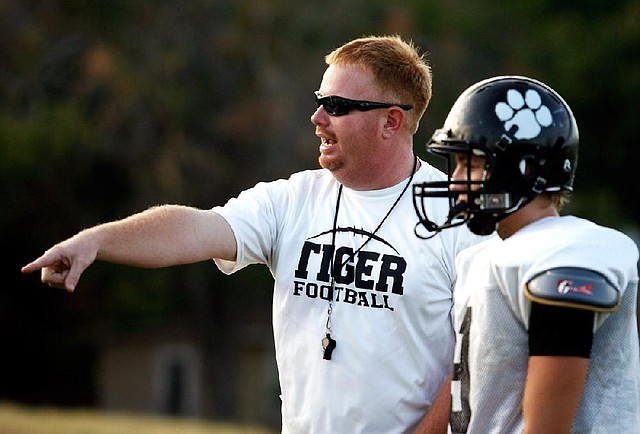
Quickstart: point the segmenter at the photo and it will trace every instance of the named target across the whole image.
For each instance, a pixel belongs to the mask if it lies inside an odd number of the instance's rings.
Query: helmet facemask
[[[484,144],[447,139],[450,133],[438,130],[428,145],[429,152],[445,159],[448,176],[448,181],[428,182],[414,185],[414,206],[419,218],[418,225],[422,225],[430,231],[436,232],[467,223],[471,231],[479,235],[487,235],[493,232],[500,220],[518,209],[530,200],[530,194],[525,194],[527,181],[521,178],[528,178],[529,165],[524,159],[520,167],[521,173],[505,173],[495,169],[501,165],[495,163],[501,159],[509,159],[510,155],[500,155],[493,152]],[[446,221],[439,224],[429,220],[425,198],[445,197],[449,199],[449,213]],[[478,156],[485,161],[481,176],[473,178],[474,166],[478,161]],[[462,179],[453,179],[452,176],[459,160],[466,175]],[[417,229],[415,234],[422,238],[430,238],[420,235]],[[512,182],[520,177],[522,182]],[[512,167],[514,165],[506,164],[502,167]]]

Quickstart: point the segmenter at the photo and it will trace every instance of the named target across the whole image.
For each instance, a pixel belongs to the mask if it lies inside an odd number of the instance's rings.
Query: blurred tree
[[[581,135],[581,153],[576,182],[576,193],[570,210],[609,225],[621,227],[640,221],[640,210],[637,193],[630,192],[628,186],[634,184],[633,171],[625,170],[625,161],[632,161],[636,154],[632,138],[640,135],[640,125],[634,120],[640,111],[640,3],[629,0],[601,0],[558,2],[550,0],[535,0],[506,3],[495,0],[478,4],[459,1],[437,2],[411,2],[419,12],[416,16],[434,61],[434,97],[430,114],[438,117],[427,129],[428,134],[440,125],[448,109],[458,94],[473,82],[495,75],[521,74],[540,79],[555,88],[570,104],[578,121]],[[594,201],[597,196],[608,198],[604,215]]]
[[[253,322],[269,327],[271,277],[262,267],[225,278],[210,263],[145,272],[101,263],[89,269],[73,297],[41,286],[35,277],[20,276],[18,268],[57,241],[95,223],[119,218],[159,203],[176,202],[211,208],[259,181],[288,176],[292,171],[316,167],[317,143],[309,117],[315,108],[311,92],[317,88],[325,67],[323,56],[346,40],[369,34],[399,33],[426,50],[434,72],[434,97],[416,138],[416,151],[425,158],[424,144],[434,129],[440,126],[455,97],[471,83],[495,74],[524,74],[545,80],[567,98],[580,122],[583,147],[573,207],[583,215],[617,227],[640,218],[632,171],[624,163],[634,159],[640,96],[640,3],[628,0],[554,2],[550,0],[532,0],[506,3],[494,0],[477,4],[456,0],[328,0],[320,3],[288,0],[189,0],[181,2],[143,0],[92,2],[78,0],[0,1],[0,104],[0,241],[11,250],[6,290],[0,292],[0,314],[3,340],[12,353],[0,361],[0,399],[85,405],[95,401],[92,372],[96,349],[86,338],[100,332],[129,333],[186,313],[194,317],[212,361],[211,381],[225,390],[233,389],[235,326]],[[234,396],[215,401],[210,414],[234,417]]]

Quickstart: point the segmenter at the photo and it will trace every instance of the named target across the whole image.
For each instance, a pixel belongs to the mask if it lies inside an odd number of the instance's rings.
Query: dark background
[[[210,208],[262,180],[272,180],[316,165],[318,143],[309,118],[315,108],[312,93],[318,87],[325,67],[323,55],[352,38],[373,34],[399,34],[426,50],[434,75],[434,95],[416,138],[416,152],[425,159],[424,144],[435,128],[439,127],[456,96],[472,83],[493,75],[520,74],[540,79],[555,88],[570,104],[581,128],[581,151],[574,197],[567,211],[636,235],[640,216],[637,173],[640,102],[640,2],[619,0],[426,1],[332,0],[317,2],[295,0],[73,1],[0,1],[0,237],[5,250],[2,272],[7,278],[0,293],[0,400],[66,406],[95,406],[97,345],[104,336],[125,336],[185,315],[193,319],[208,340],[212,354],[227,365],[215,380],[223,384],[233,372],[233,361],[224,359],[224,349],[234,345],[232,329],[245,321],[270,325],[271,277],[263,267],[253,267],[227,278],[210,263],[156,270],[144,270],[98,263],[85,273],[74,296],[43,286],[36,275],[21,276],[20,268],[47,248],[83,228],[122,217],[159,203],[178,203]],[[212,416],[234,417],[233,399],[215,402]]]

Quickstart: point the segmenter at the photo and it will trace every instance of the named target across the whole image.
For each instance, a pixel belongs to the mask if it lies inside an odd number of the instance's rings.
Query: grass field
[[[218,423],[162,417],[148,416],[114,413],[106,413],[93,410],[72,410],[42,407],[29,407],[19,406],[9,403],[0,403],[0,434],[275,434],[274,431],[258,427],[236,425],[229,423]]]

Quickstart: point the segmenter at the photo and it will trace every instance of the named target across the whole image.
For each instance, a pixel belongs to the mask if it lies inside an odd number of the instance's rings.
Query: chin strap
[[[443,230],[461,225],[468,221],[464,212],[466,208],[466,202],[463,202],[451,207],[446,222],[439,226],[427,218],[421,219],[416,225],[414,229],[414,234],[419,238],[426,240],[432,238]],[[419,233],[419,228],[421,227],[425,228],[429,232],[433,233],[426,235]],[[455,218],[460,218],[460,220],[454,222]]]
[[[489,235],[495,231],[497,227],[498,221],[501,219],[496,217],[490,216],[480,216],[476,215],[476,216],[468,221],[468,226],[470,231],[475,234],[482,236]]]

